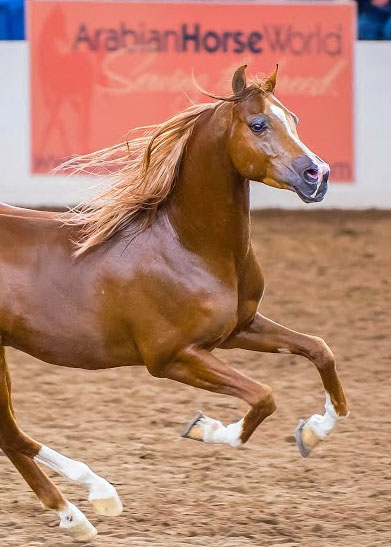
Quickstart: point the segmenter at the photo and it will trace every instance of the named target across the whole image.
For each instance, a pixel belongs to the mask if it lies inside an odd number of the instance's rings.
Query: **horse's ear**
[[[267,90],[273,93],[275,93],[274,92],[276,85],[277,76],[278,70],[278,64],[276,64],[276,67],[274,71],[268,79],[266,83]]]
[[[243,93],[246,88],[246,78],[245,71],[247,67],[247,65],[243,65],[237,69],[233,75],[232,84],[233,93],[236,95]]]

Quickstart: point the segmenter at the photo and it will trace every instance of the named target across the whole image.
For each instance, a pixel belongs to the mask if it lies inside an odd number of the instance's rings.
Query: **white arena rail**
[[[391,82],[391,42],[356,42],[355,91],[355,118],[356,184],[333,184],[324,202],[307,206],[299,201],[297,196],[289,192],[273,189],[260,184],[254,184],[252,192],[252,208],[277,207],[295,209],[306,207],[310,209],[333,207],[351,209],[379,208],[391,210],[391,174],[390,170],[391,148],[391,102],[390,98]],[[28,42],[0,42],[0,201],[21,205],[40,206],[58,206],[75,204],[88,194],[88,188],[95,184],[97,180],[84,177],[71,178],[40,175],[32,176],[29,171],[29,85]]]

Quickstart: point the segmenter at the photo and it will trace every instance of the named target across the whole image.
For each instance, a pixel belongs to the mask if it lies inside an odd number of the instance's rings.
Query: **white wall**
[[[332,184],[324,203],[314,204],[309,208],[339,207],[344,208],[365,208],[374,207],[391,209],[391,175],[389,167],[391,152],[391,42],[357,42],[356,49],[355,122],[356,128],[356,184]],[[92,191],[87,189],[96,183],[96,179],[59,177],[37,175],[33,176],[29,173],[29,97],[28,74],[28,42],[0,42],[0,201],[24,205],[64,205],[75,204]],[[275,207],[297,208],[306,207],[294,193],[269,188],[259,183],[253,185],[252,202],[254,208]]]
[[[96,183],[96,179],[90,179],[86,177],[79,177],[75,178],[45,175],[31,175],[29,165],[30,135],[29,110],[29,60],[28,41],[4,42],[0,41],[0,202],[23,205],[66,205],[75,204],[86,196],[88,187]]]
[[[391,42],[356,42],[355,51],[356,56],[354,93],[355,97],[355,138],[356,180],[355,184],[331,184],[330,189],[324,201],[318,204],[312,204],[310,208],[374,208],[391,209],[391,173],[389,161],[391,157]],[[272,207],[301,208],[309,206],[298,201],[297,196],[292,193],[275,190],[264,185],[254,184],[252,202],[254,208]]]

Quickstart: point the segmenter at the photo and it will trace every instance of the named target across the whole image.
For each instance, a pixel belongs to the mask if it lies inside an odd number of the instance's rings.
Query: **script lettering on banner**
[[[276,95],[300,117],[299,136],[331,164],[333,181],[354,182],[353,105],[353,48],[355,36],[355,9],[353,4],[336,3],[290,4],[228,4],[104,2],[29,0],[29,33],[31,44],[31,117],[32,123],[31,166],[33,173],[46,173],[71,155],[87,153],[125,140],[133,128],[160,122],[188,106],[190,101],[208,100],[195,88],[192,73],[202,88],[220,95],[228,93],[233,71],[242,64],[248,63],[247,75],[272,73],[277,62],[280,67]]]

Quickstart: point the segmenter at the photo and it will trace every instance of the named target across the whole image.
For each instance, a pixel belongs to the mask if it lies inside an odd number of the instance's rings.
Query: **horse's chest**
[[[256,313],[263,290],[263,284],[258,281],[255,287],[243,287],[239,280],[235,279],[229,286],[224,286],[220,290],[216,289],[206,297],[201,297],[194,302],[194,306],[191,311],[191,315],[200,326],[204,328],[204,336],[216,345],[220,344],[236,330],[249,321]]]

